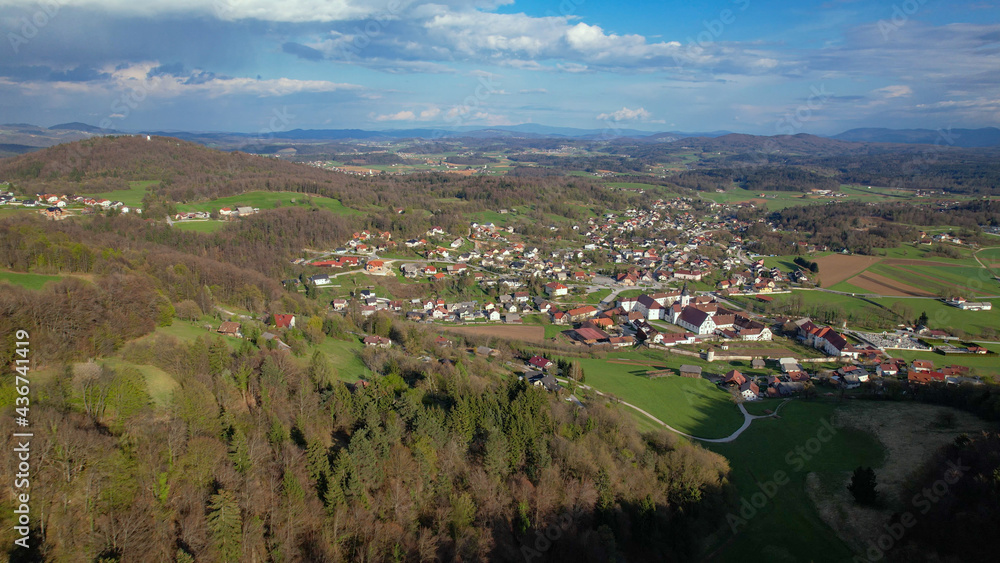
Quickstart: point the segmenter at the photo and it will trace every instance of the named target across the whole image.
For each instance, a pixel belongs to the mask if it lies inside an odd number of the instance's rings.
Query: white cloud
[[[391,114],[373,115],[372,119],[377,122],[388,121],[414,121],[416,118],[415,114],[411,111],[406,110]]]
[[[109,92],[144,98],[149,97],[169,98],[186,95],[196,95],[212,98],[231,95],[249,95],[261,97],[276,97],[307,92],[330,92],[363,90],[359,85],[318,80],[235,78],[215,75],[196,70],[190,73],[179,75],[151,72],[161,66],[157,61],[144,61],[136,63],[106,66],[100,70],[111,78],[84,82],[54,81],[22,81],[17,83],[24,91],[37,91],[49,89],[82,93]]]
[[[60,6],[91,9],[117,15],[147,17],[160,15],[205,14],[229,21],[245,19],[255,19],[278,22],[326,22],[362,19],[378,15],[385,18],[392,18],[410,4],[413,0],[294,0],[278,2],[270,0],[51,0]],[[0,7],[9,6],[36,10],[45,3],[38,0],[0,0]]]
[[[369,117],[376,122],[393,121],[430,121],[442,114],[440,107],[432,106],[418,112],[414,110],[402,110],[396,113],[384,114],[370,114]]]
[[[873,90],[872,93],[882,98],[888,99],[912,96],[913,91],[909,86],[903,85],[892,85]]]
[[[596,118],[600,120],[623,121],[647,120],[651,117],[651,113],[641,107],[636,109],[631,109],[627,107],[623,107],[622,109],[609,113],[601,113]]]

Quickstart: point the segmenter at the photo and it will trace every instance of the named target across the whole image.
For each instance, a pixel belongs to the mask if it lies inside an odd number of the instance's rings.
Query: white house
[[[714,333],[717,327],[712,318],[711,314],[693,307],[685,307],[678,318],[676,324],[690,331],[700,335]]]
[[[568,287],[558,282],[551,282],[545,285],[545,290],[548,295],[553,296],[563,296],[568,294]]]

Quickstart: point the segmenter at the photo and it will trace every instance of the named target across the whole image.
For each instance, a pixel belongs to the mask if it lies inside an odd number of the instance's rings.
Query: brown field
[[[543,342],[545,332],[543,327],[535,325],[485,325],[483,326],[468,326],[446,327],[445,330],[462,334],[486,336],[529,342]]]
[[[932,297],[935,295],[922,289],[911,286],[874,273],[868,272],[849,279],[849,283],[863,289],[885,296],[909,296]]]
[[[881,260],[879,257],[833,254],[815,259],[818,266],[823,288],[827,288],[855,276]]]

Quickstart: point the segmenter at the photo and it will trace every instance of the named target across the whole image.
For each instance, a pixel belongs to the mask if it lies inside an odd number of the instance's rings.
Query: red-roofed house
[[[734,369],[724,375],[724,383],[729,384],[743,385],[747,380],[745,376],[739,371]]]
[[[385,274],[386,270],[384,261],[380,260],[369,260],[366,264],[365,268],[367,273],[374,274]]]
[[[566,313],[572,321],[580,321],[591,318],[597,313],[597,309],[594,306],[586,305],[582,307],[571,309]]]
[[[876,369],[877,374],[882,377],[892,376],[896,376],[898,373],[898,368],[894,363],[890,363],[886,362],[879,365]]]
[[[946,378],[945,374],[935,371],[919,372],[915,372],[911,370],[908,376],[908,382],[916,384],[925,384],[933,382],[945,382]]]
[[[528,362],[531,366],[538,368],[536,369],[546,370],[550,368],[554,365],[553,362],[541,356],[535,356],[530,358]]]
[[[274,314],[274,320],[276,328],[295,328],[295,318],[293,314]]]
[[[371,335],[364,338],[363,342],[365,346],[387,348],[391,347],[392,341],[388,338],[383,337],[375,335]]]

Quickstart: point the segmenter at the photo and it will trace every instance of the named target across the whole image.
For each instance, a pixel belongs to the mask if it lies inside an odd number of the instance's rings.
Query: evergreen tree
[[[242,517],[238,503],[231,492],[226,490],[220,490],[218,494],[213,495],[210,500],[207,522],[212,537],[213,543],[219,555],[219,561],[230,562],[236,562],[241,560]]]
[[[854,472],[848,489],[859,504],[871,506],[877,503],[878,494],[875,473],[872,468],[859,466]]]

